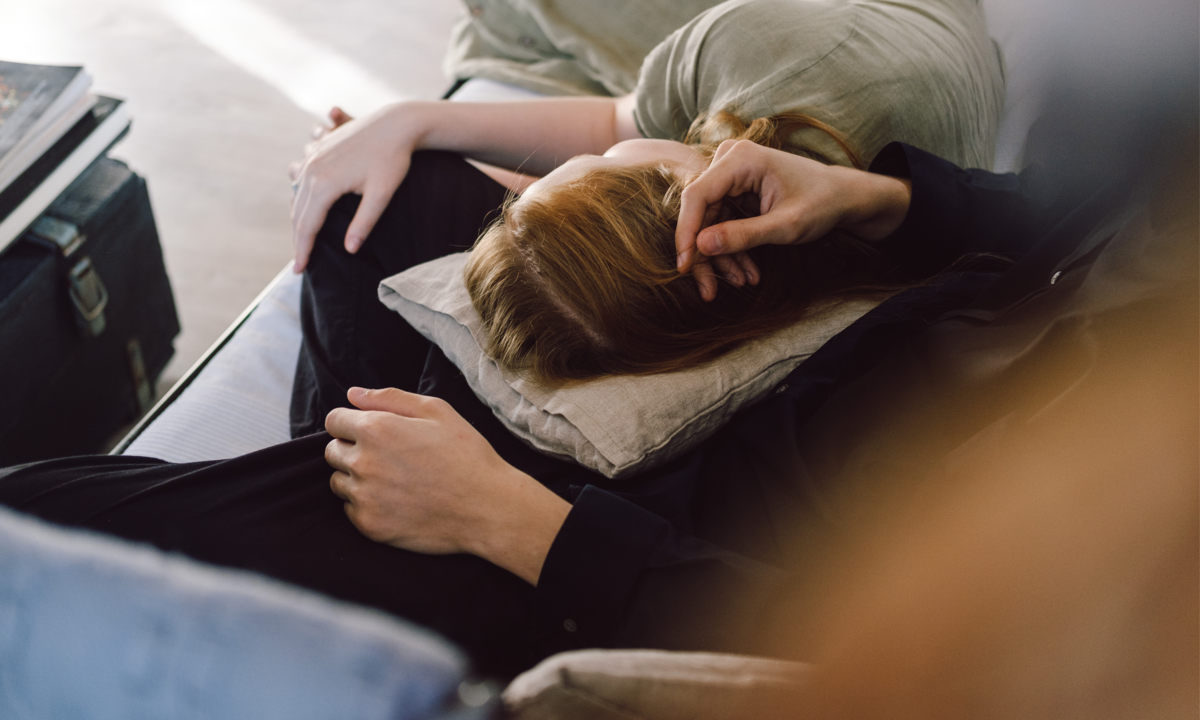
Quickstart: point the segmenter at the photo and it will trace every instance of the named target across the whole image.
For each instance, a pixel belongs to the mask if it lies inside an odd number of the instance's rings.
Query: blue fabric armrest
[[[190,717],[232,720],[260,718],[398,720],[435,717],[445,712],[468,667],[463,654],[439,636],[386,615],[335,601],[247,573],[212,568],[146,547],[87,532],[62,529],[7,510],[0,510],[0,718],[81,718]]]

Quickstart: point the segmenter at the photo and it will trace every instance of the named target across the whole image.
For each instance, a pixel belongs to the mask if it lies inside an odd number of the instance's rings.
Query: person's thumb
[[[357,387],[351,387],[347,394],[348,400],[356,407],[365,411],[377,411],[386,412],[410,418],[424,416],[422,409],[430,398],[394,388],[368,389]]]
[[[763,244],[789,244],[794,238],[790,228],[767,215],[726,221],[709,227],[697,235],[697,246],[702,253],[709,256],[725,255],[745,251]]]

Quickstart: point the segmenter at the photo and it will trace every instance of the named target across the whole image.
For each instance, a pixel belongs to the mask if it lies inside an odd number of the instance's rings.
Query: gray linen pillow
[[[712,653],[641,650],[585,650],[556,654],[513,680],[501,697],[508,717],[514,720],[701,720],[743,717],[786,717],[796,713],[812,666],[779,660]]]
[[[379,299],[438,347],[463,372],[470,387],[511,432],[542,453],[570,459],[613,479],[664,463],[695,447],[727,422],[733,414],[767,396],[781,380],[825,342],[878,304],[876,300],[855,299],[831,303],[807,320],[751,343],[710,363],[681,371],[647,376],[624,376],[603,378],[565,388],[549,388],[499,368],[480,348],[486,336],[463,282],[463,269],[469,253],[459,253],[430,261],[384,280],[379,287]]]

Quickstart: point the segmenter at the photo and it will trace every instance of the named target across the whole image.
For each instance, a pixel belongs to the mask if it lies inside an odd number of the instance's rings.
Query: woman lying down
[[[908,3],[724,3],[669,36],[645,61],[636,93],[624,98],[579,98],[488,105],[442,102],[404,102],[330,131],[313,145],[295,180],[296,266],[305,271],[302,317],[305,333],[292,405],[293,441],[234,459],[177,465],[138,457],[69,458],[0,471],[0,502],[51,520],[149,542],[205,561],[252,570],[418,621],[466,647],[483,672],[511,674],[557,651],[578,647],[651,647],[779,654],[770,628],[798,590],[796,542],[839,520],[829,512],[830,448],[810,447],[805,424],[820,410],[854,398],[839,389],[882,359],[891,345],[978,292],[997,272],[950,273],[921,285],[966,253],[1022,251],[999,229],[977,236],[938,218],[940,202],[976,192],[981,182],[1020,219],[1021,183],[962,171],[897,139],[967,165],[987,166],[1003,91],[1001,71],[975,2],[946,0]],[[577,463],[537,452],[508,431],[442,351],[376,299],[380,280],[411,267],[473,246],[463,279],[486,330],[485,350],[502,368],[553,388],[624,374],[656,377],[708,362],[734,362],[731,351],[805,320],[814,304],[833,298],[893,296],[793,371],[777,393],[739,414],[699,446],[665,463],[620,479],[609,479]]]

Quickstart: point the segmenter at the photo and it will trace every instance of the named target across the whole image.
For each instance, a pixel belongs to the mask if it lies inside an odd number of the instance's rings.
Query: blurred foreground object
[[[828,509],[843,523],[807,548],[816,596],[798,592],[777,621],[765,623],[776,654],[813,660],[813,665],[697,653],[597,651],[556,655],[514,681],[504,696],[509,712],[520,720],[669,718],[1018,718],[1022,719],[1195,718],[1200,649],[1198,578],[1200,571],[1200,285],[1198,281],[1196,147],[1180,145],[1176,163],[1157,177],[1137,174],[1090,198],[1104,209],[1099,223],[1062,223],[1063,232],[1078,230],[1080,260],[1035,291],[994,312],[968,311],[944,320],[894,353],[862,386],[874,404],[826,416],[834,442],[818,461],[839,469]]]
[[[846,528],[819,560],[828,593],[793,617],[793,632],[779,646],[805,647],[817,665],[808,686],[795,692],[794,704],[759,716],[833,718],[1195,718],[1200,700],[1200,551],[1200,322],[1198,282],[1197,13],[1196,3],[1090,4],[1067,2],[1045,12],[1052,30],[1070,16],[1077,25],[1061,37],[1059,76],[1046,88],[1043,117],[1032,133],[1029,159],[1056,172],[1070,194],[1106,186],[1112,209],[1100,224],[1081,228],[1077,263],[1020,303],[938,324],[891,369],[908,384],[877,382],[883,411],[861,421],[857,457],[840,459]]]
[[[917,499],[863,512],[856,549],[839,558],[836,589],[806,629],[818,666],[811,688],[795,708],[802,717],[1195,718],[1198,700],[1198,477],[1198,347],[1195,154],[1163,202],[1130,220],[1078,291],[1072,304],[1032,343],[1009,357],[997,356],[994,380],[1015,394],[1013,410],[965,441],[922,486]],[[893,418],[903,428],[938,427],[932,415],[971,397],[947,395]]]
[[[67,530],[0,508],[0,718],[105,720],[123,718],[263,719],[480,720],[491,715],[492,698],[480,696],[481,687],[464,683],[467,661],[461,652],[433,633],[383,613],[336,601],[248,573],[210,567],[148,547],[78,530]],[[464,703],[463,688],[471,688],[478,702]]]

